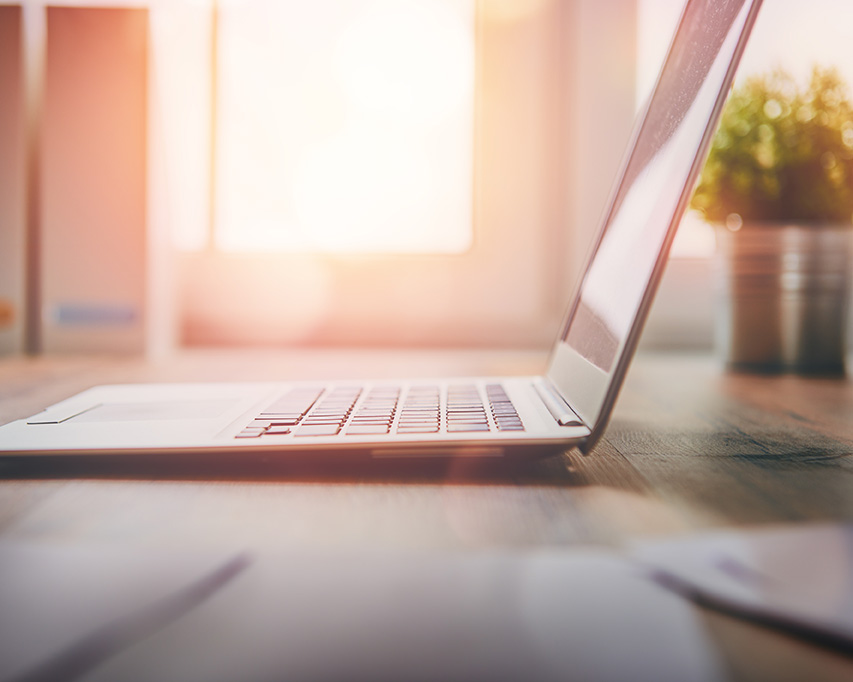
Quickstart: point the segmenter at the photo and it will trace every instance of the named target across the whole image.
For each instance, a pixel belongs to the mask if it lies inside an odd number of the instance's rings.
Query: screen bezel
[[[637,149],[637,141],[646,121],[652,100],[659,89],[662,74],[672,59],[672,48],[684,28],[685,18],[692,0],[688,0],[683,10],[654,89],[635,125],[628,148],[607,204],[596,241],[561,328],[560,335],[551,355],[547,375],[572,408],[590,429],[592,434],[578,447],[584,452],[588,452],[600,438],[604,431],[641,336],[642,330],[664,272],[669,253],[681,217],[685,211],[715,131],[739,62],[763,0],[744,0],[746,16],[713,107],[680,193],[675,210],[670,218],[663,244],[653,267],[649,283],[642,296],[631,327],[610,371],[606,371],[593,364],[566,342],[566,336],[579,305],[584,286],[607,229],[613,217],[620,188],[624,182],[629,165]]]

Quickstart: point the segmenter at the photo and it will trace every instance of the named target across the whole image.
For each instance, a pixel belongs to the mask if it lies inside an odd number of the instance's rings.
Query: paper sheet
[[[647,580],[635,565],[614,553],[573,550],[521,552],[415,553],[388,552],[290,553],[257,555],[251,564],[190,611],[93,666],[78,679],[131,682],[135,680],[227,681],[276,680],[394,680],[582,680],[586,682],[621,680],[724,680],[724,670],[695,610],[688,602]],[[32,548],[0,546],[0,619],[0,680],[7,680],[118,615],[169,593],[221,563],[227,556],[186,556],[154,550],[142,556],[117,549],[96,551],[69,547]]]

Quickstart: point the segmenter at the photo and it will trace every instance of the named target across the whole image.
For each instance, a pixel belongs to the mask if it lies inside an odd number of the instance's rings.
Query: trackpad
[[[103,403],[73,417],[70,421],[95,423],[100,422],[153,421],[199,419],[216,419],[238,403],[234,400],[195,400],[193,401],[165,401],[121,403]]]

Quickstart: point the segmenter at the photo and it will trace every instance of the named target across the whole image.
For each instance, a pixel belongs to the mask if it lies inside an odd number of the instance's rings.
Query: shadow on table
[[[203,459],[188,457],[179,458],[164,455],[128,456],[50,456],[7,458],[0,461],[0,478],[23,480],[73,479],[77,478],[114,480],[137,479],[165,481],[180,480],[221,481],[254,481],[346,483],[364,482],[426,484],[556,485],[560,486],[587,485],[588,481],[578,472],[567,455],[528,460],[499,458],[409,459],[297,461],[238,461],[231,455],[220,457],[207,453]]]

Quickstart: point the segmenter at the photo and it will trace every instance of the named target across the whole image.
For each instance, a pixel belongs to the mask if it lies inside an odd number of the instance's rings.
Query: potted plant
[[[791,76],[781,71],[749,79],[730,96],[691,205],[716,226],[718,302],[717,345],[730,367],[749,370],[836,373],[844,371],[845,339],[850,292],[853,213],[853,109],[846,85],[835,70],[815,68],[807,85],[801,88]]]

